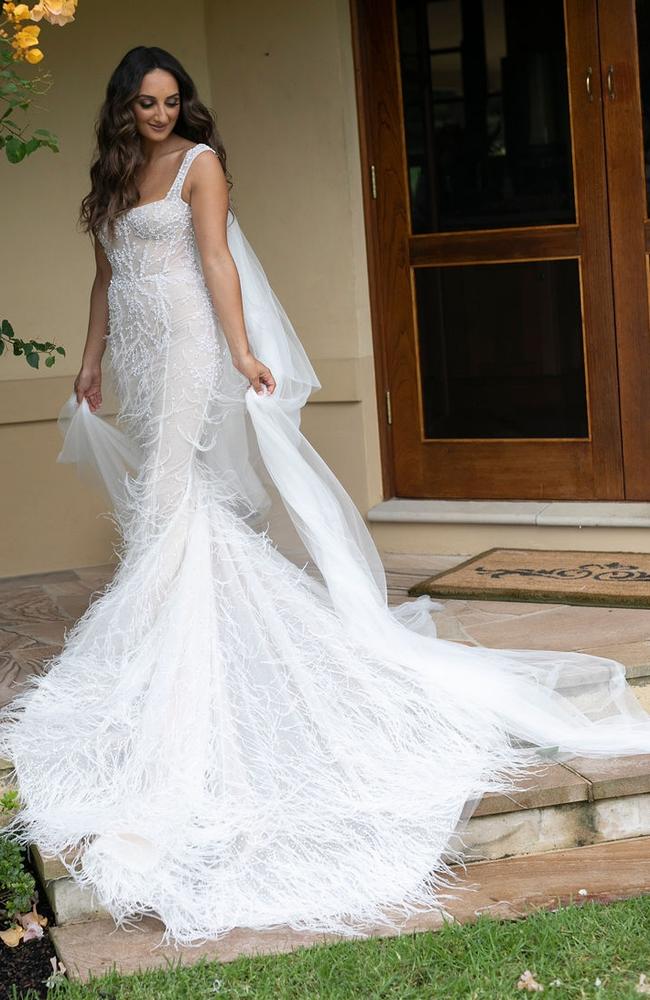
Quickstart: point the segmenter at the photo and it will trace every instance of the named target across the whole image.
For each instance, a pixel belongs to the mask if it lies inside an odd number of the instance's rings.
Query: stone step
[[[576,757],[560,764],[549,764],[541,775],[522,776],[519,785],[531,788],[507,796],[490,793],[484,796],[461,834],[454,837],[449,845],[452,850],[462,849],[466,862],[490,861],[593,844],[610,843],[633,837],[650,835],[650,754],[602,759]],[[32,846],[32,854],[58,924],[96,918],[103,913],[92,891],[76,884],[58,858],[42,857],[37,848]]]
[[[584,652],[620,661],[624,664],[628,683],[639,689],[650,685],[650,622],[650,611],[641,609],[605,608],[544,603],[440,598],[444,610],[433,614],[441,639],[503,648],[551,648]],[[470,556],[421,556],[393,554],[383,554],[382,558],[386,572],[388,602],[391,606],[415,599],[408,595],[409,588],[426,577],[453,568]],[[637,697],[649,703],[643,706],[650,710],[650,691]],[[524,633],[519,625],[525,621]]]
[[[445,901],[446,913],[436,909],[410,917],[394,930],[383,925],[365,927],[364,932],[375,937],[393,937],[399,934],[437,930],[450,920],[462,924],[475,922],[481,914],[500,920],[520,919],[538,910],[553,910],[565,905],[595,902],[603,904],[650,893],[650,836],[603,844],[471,864],[464,870],[456,869],[462,880],[449,892],[457,892],[457,899]],[[147,969],[167,968],[169,964],[188,966],[204,959],[226,963],[243,956],[288,953],[302,948],[331,943],[341,939],[334,935],[302,931],[280,926],[269,930],[234,929],[217,940],[190,947],[158,946],[165,926],[156,918],[148,916],[142,918],[135,930],[119,930],[110,917],[52,927],[50,933],[59,959],[65,965],[70,979],[85,982],[114,970],[124,975]]]
[[[531,789],[507,796],[490,793],[484,796],[468,823],[461,839],[453,838],[450,846],[457,848],[462,845],[467,860],[494,860],[507,857],[613,841],[650,834],[650,754],[605,759],[575,757],[560,764],[551,764],[542,775],[520,780],[520,786],[531,785]]]

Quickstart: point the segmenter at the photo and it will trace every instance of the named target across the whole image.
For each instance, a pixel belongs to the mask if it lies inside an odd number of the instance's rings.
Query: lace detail
[[[147,450],[154,446],[159,432],[156,423],[170,406],[176,411],[194,412],[198,447],[206,447],[209,427],[200,428],[210,392],[222,368],[226,343],[204,279],[189,206],[180,195],[187,172],[197,156],[206,151],[217,154],[206,144],[198,144],[187,151],[166,197],[125,211],[116,222],[114,239],[108,239],[105,228],[100,237],[113,271],[108,290],[109,317],[108,360],[115,375],[121,404],[120,420],[132,438]]]

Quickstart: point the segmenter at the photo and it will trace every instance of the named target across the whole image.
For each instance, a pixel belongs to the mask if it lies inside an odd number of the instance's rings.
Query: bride
[[[345,491],[300,431],[300,410],[319,381],[234,214],[224,148],[214,122],[185,70],[169,52],[140,46],[127,53],[110,77],[97,128],[97,153],[81,217],[94,242],[97,271],[92,289],[88,336],[73,394],[60,415],[65,439],[60,458],[91,470],[107,489],[121,536],[118,567],[111,582],[67,635],[64,648],[0,715],[0,753],[12,762],[21,805],[4,834],[62,859],[72,878],[91,888],[119,926],[153,914],[164,923],[164,943],[196,944],[238,927],[265,928],[280,925],[362,937],[370,924],[397,927],[410,914],[438,908],[457,878],[458,838],[484,793],[511,792],[532,769],[576,755],[602,756],[650,753],[650,719],[626,683],[623,664],[594,655],[533,650],[495,650],[437,639],[432,613],[441,607],[426,597],[389,609],[381,560],[363,520]],[[103,349],[120,404],[117,428],[101,417]]]

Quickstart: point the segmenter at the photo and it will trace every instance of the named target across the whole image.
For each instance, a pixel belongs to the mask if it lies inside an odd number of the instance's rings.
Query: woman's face
[[[161,142],[173,131],[180,112],[180,95],[177,81],[173,75],[166,70],[156,69],[149,72],[143,77],[138,94],[132,104],[138,130],[143,137],[152,142]]]

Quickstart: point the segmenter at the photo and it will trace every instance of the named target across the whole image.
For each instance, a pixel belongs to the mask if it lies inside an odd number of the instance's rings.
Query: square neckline
[[[175,187],[184,165],[186,158],[191,151],[203,143],[196,143],[186,150],[181,160],[179,167],[167,192],[163,197],[147,203],[138,204],[127,210],[125,214],[129,214],[137,209],[144,208],[149,206],[163,203],[170,197]],[[190,204],[180,198],[184,205],[190,208]]]

